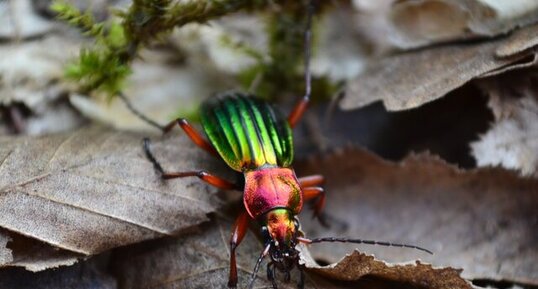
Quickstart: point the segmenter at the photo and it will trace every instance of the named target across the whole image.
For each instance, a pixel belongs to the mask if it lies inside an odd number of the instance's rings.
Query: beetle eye
[[[264,241],[268,241],[272,238],[271,237],[269,233],[268,228],[266,226],[262,226],[261,229],[261,234],[264,240]]]
[[[297,218],[294,218],[294,223],[296,230],[299,230],[300,228],[300,224]]]

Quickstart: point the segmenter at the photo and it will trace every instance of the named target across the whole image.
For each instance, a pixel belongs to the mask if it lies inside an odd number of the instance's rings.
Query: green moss
[[[104,91],[113,96],[121,90],[125,79],[130,73],[130,62],[137,56],[140,49],[155,40],[171,32],[173,28],[182,26],[192,22],[204,23],[211,19],[243,9],[252,9],[261,7],[266,4],[266,0],[230,0],[192,1],[180,2],[168,0],[134,0],[128,11],[114,11],[122,22],[96,22],[90,12],[82,12],[70,4],[57,0],[50,6],[52,10],[58,13],[58,18],[84,31],[86,35],[94,37],[95,44],[82,50],[78,59],[69,64],[66,69],[66,77],[75,80],[79,83],[80,90],[86,93],[96,90]]]
[[[140,49],[161,38],[176,28],[192,22],[202,23],[241,10],[261,10],[266,4],[267,0],[218,0],[208,1],[134,0],[131,6],[125,11],[114,11],[115,18],[106,22],[96,22],[90,12],[82,12],[71,5],[57,0],[53,3],[51,8],[58,13],[58,17],[71,25],[79,28],[87,35],[95,39],[94,45],[85,48],[81,51],[80,56],[66,67],[66,77],[78,82],[81,93],[88,93],[96,90],[106,92],[112,97],[122,90],[125,80],[131,73],[130,64],[137,55]],[[275,1],[282,9],[268,9],[264,11],[267,22],[267,32],[269,40],[269,58],[244,43],[237,43],[226,37],[221,38],[222,43],[235,49],[240,53],[250,56],[257,60],[256,64],[239,73],[238,79],[244,88],[249,88],[255,79],[259,78],[259,82],[254,93],[267,100],[277,100],[285,95],[301,96],[304,92],[303,62],[304,54],[304,33],[306,17],[305,7],[302,1]],[[325,79],[313,79],[313,99],[328,99],[336,90],[336,86]]]

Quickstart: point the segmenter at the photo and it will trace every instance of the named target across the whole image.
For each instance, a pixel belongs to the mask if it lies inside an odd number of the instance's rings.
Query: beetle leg
[[[150,146],[150,140],[145,137],[143,146],[147,157],[152,163],[163,179],[168,179],[188,177],[196,176],[205,182],[215,187],[222,189],[229,190],[233,189],[237,190],[241,190],[240,186],[236,184],[223,179],[219,177],[213,175],[205,171],[197,171],[175,172],[165,172],[160,164],[156,159],[151,151]]]
[[[307,201],[317,199],[314,204],[314,208],[313,217],[317,218],[321,224],[325,227],[330,227],[326,220],[321,211],[325,205],[326,197],[325,190],[321,187],[307,187],[303,188],[303,192],[304,200]]]
[[[321,175],[309,175],[311,176],[307,176],[298,178],[298,181],[301,187],[304,188],[308,187],[317,186],[323,184],[325,180],[323,176]]]
[[[319,217],[320,214],[325,204],[326,195],[324,189],[321,187],[307,187],[303,189],[304,199],[305,201],[309,201],[315,199],[317,199],[314,205],[314,216]]]
[[[235,251],[237,247],[241,242],[247,232],[249,217],[248,213],[244,210],[237,218],[234,225],[230,240],[230,272],[228,284],[228,287],[235,288],[237,284],[238,279],[237,274],[236,253]]]
[[[275,278],[276,277],[275,272],[274,263],[271,262],[267,264],[267,277],[268,279],[272,284],[273,289],[278,289],[278,287]]]
[[[195,176],[199,178],[203,181],[211,185],[220,189],[229,190],[240,190],[239,186],[234,183],[213,175],[205,171],[201,170],[201,171],[174,172],[162,172],[162,179],[168,179],[188,177]]]
[[[215,156],[219,156],[218,153],[212,145],[184,118],[179,118],[166,125],[163,129],[163,133],[165,134],[169,132],[174,128],[176,124],[181,127],[190,139],[199,147],[203,149],[211,154]]]
[[[309,95],[305,95],[295,106],[288,117],[288,121],[289,125],[293,128],[297,123],[300,119],[306,110],[308,104],[310,100],[310,96]]]
[[[303,270],[301,269],[303,268],[299,268],[300,275],[300,279],[298,285],[297,285],[299,289],[304,289],[305,281],[305,275]]]
[[[300,119],[304,113],[310,100],[311,90],[311,73],[310,69],[311,45],[311,35],[312,33],[311,28],[312,16],[314,8],[312,2],[308,6],[307,23],[304,35],[304,40],[305,52],[304,56],[305,84],[305,94],[303,97],[295,106],[288,117],[288,121],[289,125],[293,128]]]
[[[285,274],[284,279],[286,283],[289,283],[291,279],[291,275],[290,271],[286,271]]]

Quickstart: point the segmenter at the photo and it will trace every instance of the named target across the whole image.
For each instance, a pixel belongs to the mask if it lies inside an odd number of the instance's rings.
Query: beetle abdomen
[[[290,166],[293,158],[292,134],[290,126],[284,118],[272,107],[268,103],[240,93],[229,93],[209,99],[202,106],[201,119],[204,130],[212,144],[227,164],[236,171],[249,171],[267,165],[286,167]]]

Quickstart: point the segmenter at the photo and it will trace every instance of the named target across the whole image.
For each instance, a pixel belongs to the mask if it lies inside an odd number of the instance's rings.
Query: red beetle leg
[[[321,216],[321,211],[323,208],[325,204],[326,195],[324,189],[320,187],[307,187],[303,189],[304,200],[307,201],[314,200],[312,199],[317,199],[314,205],[314,217],[318,218],[318,220]]]
[[[205,171],[189,171],[187,172],[163,172],[162,177],[164,179],[168,179],[188,177],[195,176],[199,178],[205,182],[211,185],[220,189],[229,190],[241,190],[237,185],[233,183],[211,174]]]
[[[165,134],[171,131],[176,124],[180,126],[190,139],[199,147],[203,149],[211,154],[215,156],[219,156],[218,153],[212,145],[184,118],[179,118],[169,123],[169,124],[164,127],[163,131]]]
[[[293,128],[300,119],[306,110],[307,107],[310,100],[311,90],[311,73],[310,69],[311,41],[311,37],[312,33],[311,30],[312,10],[309,10],[307,21],[307,28],[304,34],[305,52],[304,59],[305,81],[305,94],[301,100],[299,100],[288,117],[288,121],[289,125]]]
[[[307,176],[298,178],[298,182],[302,188],[317,186],[323,184],[325,180],[323,176],[321,175],[309,175],[311,176]]]
[[[307,96],[305,96],[300,100],[298,102],[293,109],[288,117],[288,121],[289,125],[293,128],[297,123],[305,112],[310,99],[308,94]]]
[[[230,272],[228,284],[228,287],[235,288],[237,284],[238,279],[237,274],[236,253],[235,251],[237,247],[243,239],[247,231],[248,226],[249,216],[247,212],[243,212],[237,218],[235,222],[230,240]]]

